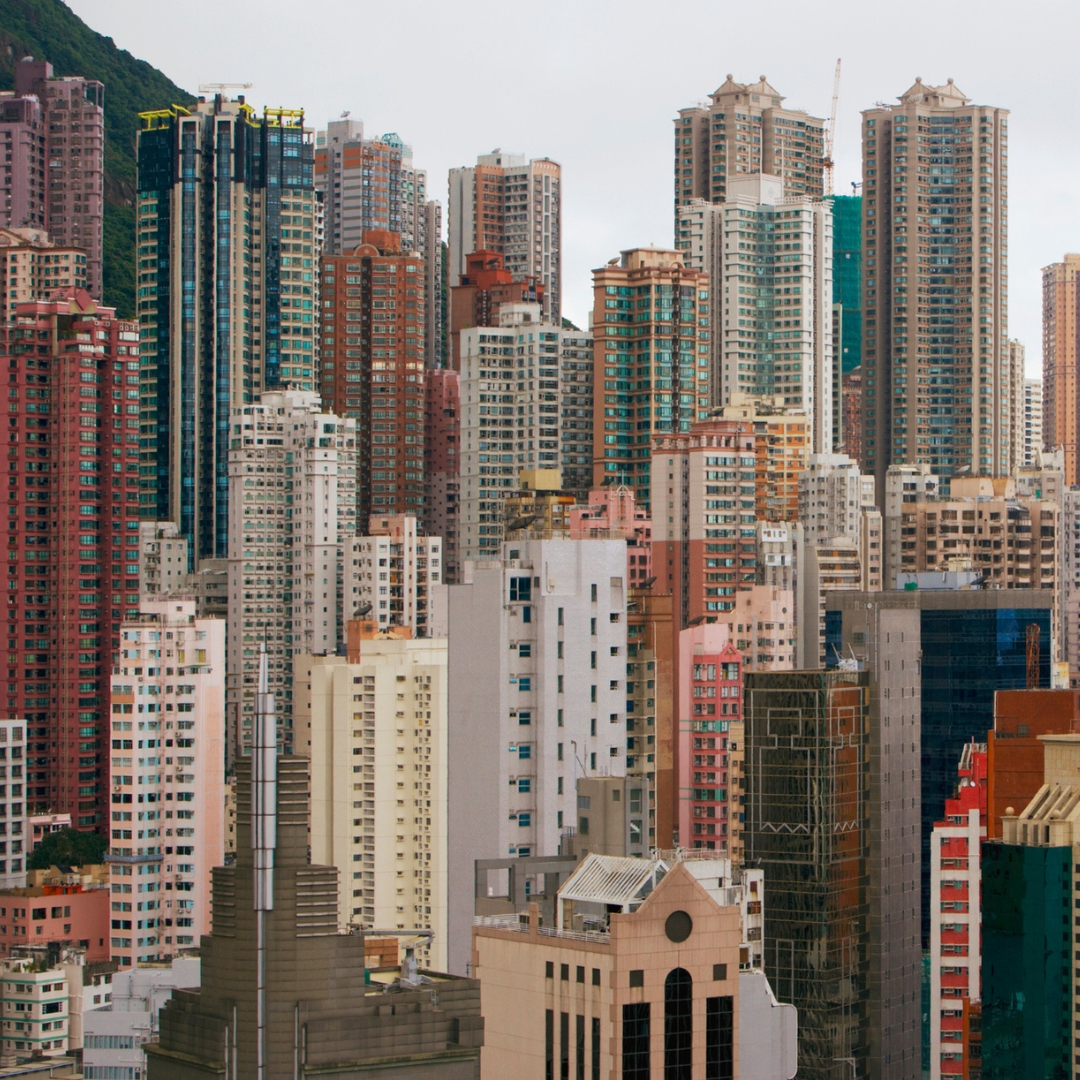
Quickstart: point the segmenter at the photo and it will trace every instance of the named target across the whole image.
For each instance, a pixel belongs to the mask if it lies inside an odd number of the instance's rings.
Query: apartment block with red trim
[[[8,370],[7,661],[6,715],[27,720],[26,802],[31,806],[71,814],[77,829],[102,829],[107,818],[109,662],[122,618],[138,612],[138,423],[139,336],[137,323],[117,320],[114,309],[98,306],[84,290],[56,291],[52,299],[19,304],[14,319],[0,330]]]
[[[946,800],[945,819],[936,823],[931,835],[930,976],[930,1080],[967,1080],[965,1014],[972,1004],[981,1000],[981,842],[987,835],[988,794],[986,745],[972,742],[964,747],[958,769],[957,797]]]
[[[742,859],[742,846],[738,787],[742,769],[743,722],[742,656],[727,637],[727,626],[704,624],[680,631],[677,640],[677,670],[676,685],[677,717],[675,745],[677,843],[681,846],[715,850]]]

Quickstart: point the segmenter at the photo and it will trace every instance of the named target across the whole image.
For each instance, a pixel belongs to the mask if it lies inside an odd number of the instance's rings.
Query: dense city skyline
[[[853,14],[848,4],[785,5],[792,32],[759,34],[756,11],[700,5],[676,19],[654,21],[645,5],[550,5],[540,26],[513,8],[481,2],[462,9],[417,2],[390,8],[320,1],[289,34],[277,33],[296,13],[278,0],[262,5],[260,17],[241,37],[207,38],[191,8],[164,10],[148,22],[132,0],[72,0],[71,8],[98,31],[195,92],[201,82],[251,82],[250,99],[257,104],[303,106],[309,126],[320,129],[347,109],[373,134],[395,131],[416,148],[416,165],[429,173],[429,197],[445,202],[447,172],[495,149],[551,157],[563,166],[566,188],[563,228],[564,314],[584,329],[591,304],[590,272],[630,246],[671,244],[670,139],[674,117],[718,88],[729,71],[741,82],[766,74],[791,107],[828,117],[836,58],[843,59],[837,139],[836,192],[844,195],[860,177],[860,112],[880,101],[893,104],[918,75],[937,85],[950,77],[976,103],[1011,109],[1010,290],[1009,333],[1028,346],[1028,376],[1040,376],[1040,269],[1060,257],[1061,238],[1080,231],[1080,201],[1068,194],[1077,151],[1056,137],[1056,121],[1043,107],[1047,85],[1065,97],[1078,78],[1069,68],[1063,38],[1052,30],[1065,9],[1055,3],[1022,13],[1004,7],[987,26],[984,8],[965,3],[939,12],[933,36],[913,21]],[[409,12],[411,77],[403,80],[399,49],[364,50],[366,41],[393,41],[404,10]],[[1023,55],[1039,56],[1035,74],[1015,62]],[[505,96],[488,92],[492,77],[506,80]],[[522,109],[522,84],[532,87],[533,106]],[[483,93],[469,72],[484,71]]]

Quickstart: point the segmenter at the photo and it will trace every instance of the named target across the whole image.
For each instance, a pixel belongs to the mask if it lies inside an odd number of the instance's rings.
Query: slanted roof
[[[587,902],[621,907],[624,911],[628,911],[646,898],[669,868],[662,860],[606,856],[592,854],[587,856],[561,887],[558,894],[560,903],[567,901]]]
[[[1080,787],[1057,784],[1044,784],[1021,813],[1018,818],[1024,822],[1046,822],[1050,820],[1080,820]]]

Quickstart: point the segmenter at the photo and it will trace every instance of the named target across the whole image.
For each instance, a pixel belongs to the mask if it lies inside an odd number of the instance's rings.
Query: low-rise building
[[[557,1076],[650,1076],[676,1069],[681,1076],[723,1076],[783,1080],[795,1076],[797,1060],[797,1016],[793,1006],[778,1004],[749,938],[750,922],[760,938],[761,874],[748,878],[732,870],[729,860],[716,858],[632,859],[589,855],[557,890],[554,926],[540,925],[540,905],[530,902],[527,913],[476,916],[473,931],[473,970],[480,981],[485,1024],[483,1074],[535,1080]]]
[[[52,868],[47,871],[30,871],[30,886],[0,890],[0,957],[23,948],[58,943],[82,948],[89,963],[107,961],[110,956],[110,891],[107,873],[102,873],[104,867]]]
[[[70,813],[43,813],[29,815],[27,831],[30,852],[37,848],[45,837],[64,828],[70,828],[72,824]]]
[[[0,1042],[0,1064],[13,1065],[21,1058],[61,1056],[68,1050],[69,995],[67,979],[63,968],[41,963],[32,950],[23,955],[10,957],[0,962],[0,1013],[4,1025]]]

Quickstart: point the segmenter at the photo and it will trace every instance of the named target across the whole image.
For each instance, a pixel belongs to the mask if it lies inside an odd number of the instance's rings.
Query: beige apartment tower
[[[974,105],[951,81],[936,88],[917,79],[894,106],[876,106],[863,112],[864,356],[863,360],[864,468],[874,475],[879,499],[883,496],[886,470],[893,464],[927,464],[943,478],[969,467],[975,475],[1000,476],[1009,472],[1011,397],[1007,321],[1007,109]]]
[[[1080,460],[1078,456],[1077,433],[1080,422],[1080,380],[1078,376],[1078,338],[1080,334],[1078,288],[1080,284],[1080,254],[1066,254],[1062,261],[1043,268],[1043,395],[1042,418],[1044,445],[1051,450],[1061,447],[1064,452],[1065,482],[1068,487],[1080,483]]]
[[[674,189],[677,224],[681,206],[693,199],[722,203],[726,196],[728,179],[763,172],[781,179],[789,196],[802,195],[819,198],[823,195],[824,119],[809,116],[805,111],[783,107],[784,98],[761,76],[757,83],[744,85],[734,81],[730,73],[723,84],[709,96],[708,102],[680,110],[675,122]]]

